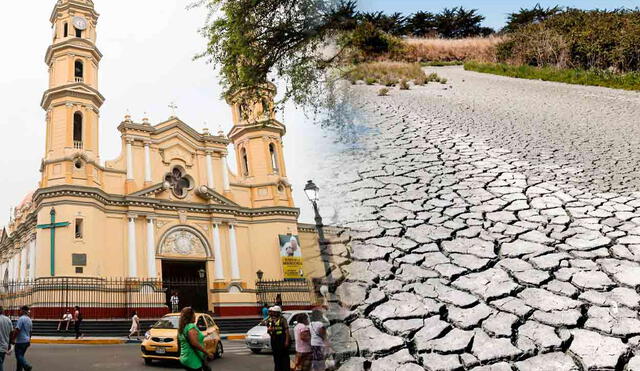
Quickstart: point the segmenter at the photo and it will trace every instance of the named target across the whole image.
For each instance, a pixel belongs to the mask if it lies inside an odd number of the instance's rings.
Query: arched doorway
[[[176,293],[179,300],[179,309],[189,305],[197,311],[204,312],[209,309],[207,270],[207,261],[211,256],[210,249],[206,240],[200,232],[193,228],[186,226],[178,226],[166,231],[160,242],[157,255],[162,259],[162,279],[169,308],[171,308],[170,298]]]

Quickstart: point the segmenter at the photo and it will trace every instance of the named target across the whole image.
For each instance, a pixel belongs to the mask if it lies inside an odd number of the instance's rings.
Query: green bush
[[[611,88],[630,90],[640,90],[640,72],[619,73],[615,73],[611,71],[597,70],[567,69],[560,69],[553,67],[538,67],[522,65],[518,66],[503,64],[471,62],[467,62],[464,66],[465,70],[487,73],[518,78],[541,80],[583,85],[599,86]]]
[[[378,79],[369,77],[365,79],[365,83],[368,85],[372,85],[376,83]]]
[[[355,59],[360,59],[367,60],[384,55],[402,55],[405,48],[405,44],[401,39],[386,33],[377,28],[371,22],[364,22],[357,26],[355,30],[346,34],[341,38],[340,43],[343,47],[348,47],[353,50],[359,55],[354,56]]]
[[[514,64],[524,64],[534,66],[551,66],[575,69],[608,69],[619,72],[635,71],[640,70],[640,10],[593,10],[589,11],[570,9],[548,18],[540,23],[536,23],[517,28],[514,32],[508,34],[508,39],[497,46],[497,56],[499,61]]]

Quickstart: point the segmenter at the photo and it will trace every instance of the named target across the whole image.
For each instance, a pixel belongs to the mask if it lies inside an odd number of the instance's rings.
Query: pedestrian
[[[128,334],[128,339],[131,339],[131,336],[135,333],[137,338],[139,338],[140,334],[140,321],[136,311],[134,311],[131,316],[132,322],[129,335]]]
[[[23,306],[21,309],[21,315],[18,320],[14,331],[16,332],[15,347],[15,352],[17,368],[15,369],[18,371],[31,371],[32,367],[28,362],[25,357],[26,352],[30,345],[32,330],[32,321],[29,315],[30,310],[28,306]]]
[[[210,370],[207,364],[209,359],[213,358],[213,353],[207,351],[204,347],[204,334],[195,326],[196,318],[195,313],[191,307],[186,307],[180,312],[179,329],[178,335],[180,350],[180,361],[185,370],[190,371],[203,371]]]
[[[309,322],[308,317],[306,313],[299,313],[295,319],[296,324],[294,328],[295,346],[296,353],[295,366],[295,371],[310,371],[311,369],[312,354],[311,345],[311,337],[309,327],[308,328]]]
[[[63,314],[62,318],[59,322],[58,324],[57,331],[60,332],[60,330],[62,323],[66,322],[66,327],[65,331],[68,331],[69,329],[70,324],[73,319],[73,315],[71,313],[70,309],[67,309],[65,313]]]
[[[80,332],[81,330],[81,325],[83,320],[83,316],[79,306],[75,306],[74,311],[73,318],[74,322],[75,338],[78,339],[84,335]]]
[[[266,322],[267,327],[267,331],[271,339],[271,346],[274,362],[274,371],[290,371],[290,361],[289,354],[290,336],[287,321],[282,315],[282,310],[280,306],[275,306],[269,309],[269,318]]]
[[[4,313],[4,308],[0,306],[0,371],[4,371],[3,366],[6,354],[10,351],[11,347],[11,334],[13,330],[13,325],[11,321]]]
[[[267,303],[264,303],[262,308],[261,311],[261,313],[264,321],[265,320],[268,318],[269,314],[268,306]]]
[[[177,313],[180,311],[179,306],[179,299],[177,291],[173,291],[172,295],[170,299],[171,309],[172,307],[172,313]]]
[[[327,346],[327,335],[323,313],[320,309],[313,309],[311,316],[311,322],[309,326],[311,337],[312,363],[312,371],[323,371],[326,369],[325,362],[325,354]]]

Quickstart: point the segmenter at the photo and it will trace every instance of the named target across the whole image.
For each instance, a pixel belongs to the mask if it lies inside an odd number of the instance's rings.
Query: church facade
[[[49,87],[43,94],[41,105],[46,112],[46,140],[39,187],[19,204],[0,240],[1,270],[4,280],[36,280],[48,277],[78,277],[174,280],[197,277],[206,281],[206,308],[222,316],[254,314],[258,305],[255,292],[256,271],[262,272],[265,278],[280,280],[286,278],[281,253],[283,239],[294,238],[301,248],[302,262],[301,277],[310,278],[319,268],[317,235],[313,226],[298,223],[299,210],[295,206],[283,156],[283,138],[287,128],[276,120],[273,107],[274,86],[265,87],[266,100],[243,104],[241,93],[227,100],[233,112],[233,127],[229,133],[198,132],[174,115],[161,123],[152,123],[145,117],[138,123],[127,115],[118,128],[122,141],[121,155],[115,160],[102,162],[99,149],[100,108],[106,100],[99,92],[99,68],[102,55],[96,45],[98,15],[91,0],[58,0],[51,15],[54,36],[44,58],[49,71]],[[227,156],[232,149],[236,152],[236,165],[228,165]]]

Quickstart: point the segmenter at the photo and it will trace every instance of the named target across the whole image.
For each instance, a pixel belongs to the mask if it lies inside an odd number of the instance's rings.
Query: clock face
[[[73,18],[73,24],[76,29],[81,30],[85,30],[87,27],[87,21],[85,18],[78,16],[77,16]]]

